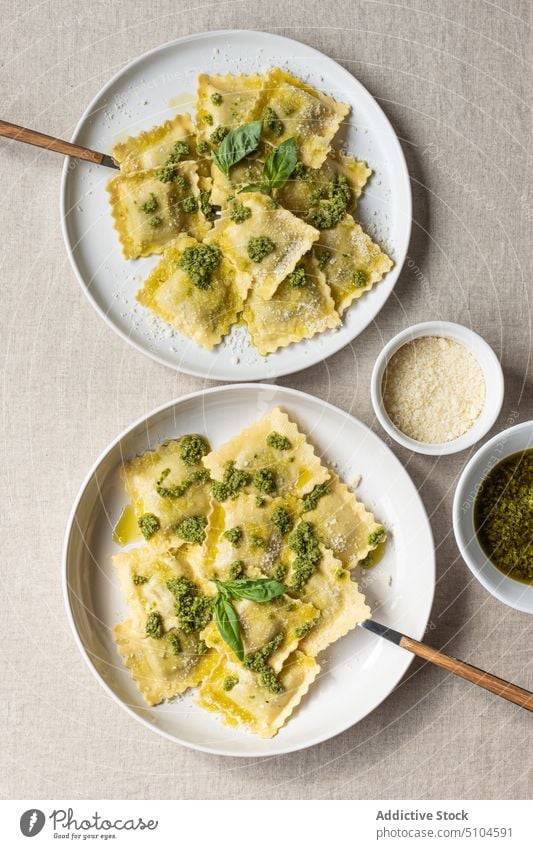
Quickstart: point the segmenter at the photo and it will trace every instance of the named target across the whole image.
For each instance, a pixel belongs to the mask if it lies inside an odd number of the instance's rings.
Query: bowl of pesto
[[[456,489],[453,508],[454,531],[461,554],[473,574],[490,593],[510,607],[533,614],[533,420],[512,427],[497,435],[480,448],[463,470]]]

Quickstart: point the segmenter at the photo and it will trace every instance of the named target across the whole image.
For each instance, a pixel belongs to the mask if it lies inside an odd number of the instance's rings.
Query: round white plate
[[[159,258],[151,257],[134,261],[124,261],[113,225],[105,185],[114,174],[112,169],[67,159],[61,187],[61,214],[66,248],[80,284],[95,308],[117,333],[145,354],[166,365],[197,376],[228,381],[272,378],[304,369],[333,354],[356,337],[379,312],[393,289],[406,255],[411,230],[411,192],[406,163],[394,130],[375,100],[350,73],[325,55],[296,41],[268,33],[248,31],[222,31],[189,36],[153,50],[128,65],[107,84],[88,107],[77,127],[72,141],[108,153],[117,141],[169,119],[175,112],[194,111],[196,80],[198,73],[258,73],[275,64],[282,66],[338,99],[351,105],[353,110],[342,132],[348,151],[369,163],[374,174],[359,204],[358,217],[364,227],[392,257],[396,265],[386,277],[347,312],[340,330],[330,331],[266,357],[259,356],[243,327],[237,328],[213,351],[206,351],[159,320],[136,302],[135,294]]]
[[[228,728],[214,715],[196,706],[192,694],[154,708],[148,708],[123,666],[112,639],[112,627],[128,615],[110,559],[119,549],[112,541],[112,531],[126,501],[118,470],[123,460],[156,446],[165,439],[189,432],[203,433],[215,448],[278,404],[309,436],[320,455],[348,482],[362,476],[357,492],[391,534],[384,559],[360,579],[360,585],[375,613],[375,619],[418,639],[423,635],[431,609],[435,579],[434,546],[427,515],[412,480],[390,450],[364,425],[341,410],[302,392],[265,384],[239,384],[195,393],[160,408],[128,429],[99,458],[85,480],[69,520],[64,547],[64,588],[66,605],[75,638],[87,662],[109,694],[148,728],[187,746],[222,755],[243,756],[269,756],[308,747],[336,735],[363,718],[386,698],[409,666],[411,654],[358,627],[319,656],[322,672],[285,728],[273,740],[262,740],[242,729]]]

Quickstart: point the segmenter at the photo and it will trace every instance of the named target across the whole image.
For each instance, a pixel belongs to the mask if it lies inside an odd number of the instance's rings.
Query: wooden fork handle
[[[533,712],[533,693],[462,661],[446,655],[434,649],[407,636],[403,635],[399,643],[401,647],[410,651],[421,658],[436,665],[528,710]]]
[[[105,154],[32,130],[1,120],[0,121],[0,135],[9,138],[42,148],[63,154],[92,162],[96,164],[103,164],[105,158]]]

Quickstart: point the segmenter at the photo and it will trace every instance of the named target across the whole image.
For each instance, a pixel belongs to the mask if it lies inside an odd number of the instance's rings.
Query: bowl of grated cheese
[[[371,397],[375,413],[382,427],[396,442],[415,452],[430,455],[452,454],[468,448],[485,436],[497,419],[503,402],[504,388],[503,372],[497,356],[485,340],[469,328],[450,322],[430,321],[411,326],[398,334],[385,346],[376,361],[371,378]]]

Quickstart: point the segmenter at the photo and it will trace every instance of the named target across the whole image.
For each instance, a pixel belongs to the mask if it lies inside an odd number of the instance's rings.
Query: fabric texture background
[[[181,748],[145,730],[109,699],[86,667],[70,634],[61,591],[61,547],[68,514],[84,474],[105,446],[124,427],[159,404],[212,383],[175,373],[142,356],[115,336],[89,305],[72,273],[63,244],[58,213],[61,157],[0,139],[2,309],[1,313],[3,442],[1,519],[3,612],[1,620],[3,760],[0,793],[10,798],[527,798],[532,790],[527,754],[532,726],[529,714],[417,660],[398,688],[374,713],[342,735],[306,751],[262,761],[219,758]],[[150,3],[66,0],[1,0],[2,58],[0,73],[3,118],[68,139],[86,104],[113,73],[142,52],[176,37],[209,29],[248,28],[282,33],[313,45],[343,64],[372,92],[393,123],[407,157],[414,197],[413,233],[407,262],[392,297],[374,323],[350,346],[322,364],[278,381],[321,397],[356,415],[385,437],[373,417],[369,392],[370,371],[381,347],[395,332],[419,320],[442,319],[465,323],[484,335],[501,359],[507,381],[504,408],[492,433],[531,417],[531,220],[531,103],[531,7],[527,0],[443,0],[403,0],[399,4],[382,0],[259,0],[154,0]],[[438,580],[427,640],[433,645],[533,690],[532,617],[504,607],[472,579],[456,548],[451,523],[451,505],[457,477],[473,450],[442,459],[414,455],[392,446],[414,480],[430,516],[437,548]]]

